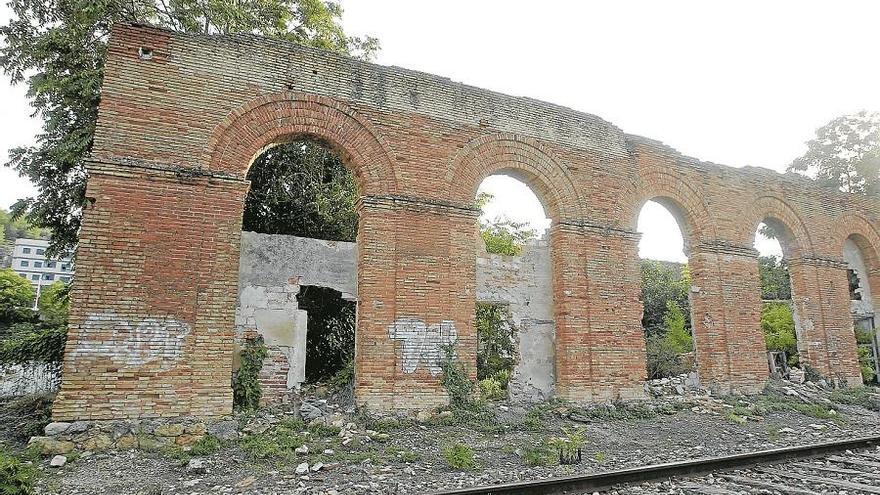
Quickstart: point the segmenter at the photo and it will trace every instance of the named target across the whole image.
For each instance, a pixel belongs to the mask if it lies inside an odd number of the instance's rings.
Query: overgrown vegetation
[[[876,330],[872,330],[860,328],[856,328],[855,331],[858,348],[858,356],[860,369],[864,384],[874,383],[877,379],[876,373],[873,361],[871,348],[875,340],[875,334]]]
[[[669,300],[664,318],[664,327],[662,332],[657,331],[648,335],[646,343],[648,374],[649,379],[675,376],[686,373],[692,369],[692,361],[683,360],[683,355],[693,352],[693,340],[686,326],[687,319],[675,301]]]
[[[356,303],[343,299],[340,292],[329,288],[314,286],[302,286],[297,297],[299,308],[308,312],[308,328],[306,346],[306,362],[305,369],[306,381],[311,383],[328,380],[347,367],[345,366],[354,360]]]
[[[245,204],[242,225],[242,230],[271,234],[279,234],[351,242],[356,240],[358,218],[355,205],[358,195],[354,179],[337,153],[326,143],[320,140],[306,137],[269,148],[255,160],[248,173],[251,184]]]
[[[762,306],[762,310],[760,323],[764,335],[767,351],[780,351],[785,352],[790,366],[797,366],[799,362],[794,322],[790,302],[765,302]]]
[[[687,265],[649,260],[643,260],[641,264],[642,287],[641,296],[644,310],[642,324],[646,336],[647,370],[650,379],[674,376],[688,372],[691,368],[691,363],[682,359],[682,355],[693,351],[693,340],[691,336],[690,306],[688,295],[690,288],[690,277]]]
[[[33,491],[33,486],[37,476],[37,470],[32,461],[24,459],[20,456],[7,452],[0,444],[0,494],[5,495],[30,495]]]
[[[779,259],[775,256],[761,256],[758,258],[759,266],[759,271],[763,301],[786,301],[791,300],[791,283],[787,263],[784,259]],[[769,237],[778,238],[778,233],[769,226],[765,225],[760,231]]]
[[[876,412],[880,412],[880,388],[871,386],[862,386],[864,387],[840,388],[833,391],[829,398],[833,402],[838,404],[853,405],[857,405]]]
[[[457,358],[454,345],[451,345],[442,347],[443,356],[440,364],[442,372],[441,381],[441,385],[446,389],[449,399],[449,404],[452,409],[469,409],[473,404],[474,384],[463,365]]]
[[[485,244],[487,253],[509,256],[516,256],[520,255],[525,244],[536,237],[537,233],[534,229],[528,228],[528,224],[523,222],[516,222],[506,218],[497,218],[490,220],[480,220],[480,234]],[[493,195],[486,193],[480,193],[476,199],[476,204],[481,210],[493,199]]]
[[[261,335],[245,339],[240,355],[241,359],[240,367],[233,379],[233,400],[234,408],[239,411],[249,411],[256,410],[259,406],[262,393],[259,376],[264,360],[267,356],[268,352]]]
[[[489,400],[505,399],[509,380],[514,366],[515,340],[515,329],[507,306],[503,305],[487,303],[477,303],[475,323],[478,343],[477,352],[477,378],[479,382],[480,397]]]

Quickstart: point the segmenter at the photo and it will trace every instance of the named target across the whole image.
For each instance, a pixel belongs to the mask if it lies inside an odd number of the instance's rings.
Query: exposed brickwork
[[[145,27],[120,26],[111,37],[87,195],[95,202],[84,214],[64,378],[54,415],[63,419],[227,414],[231,409],[230,377],[240,226],[249,163],[265,147],[304,134],[321,137],[338,150],[357,179],[360,192],[356,390],[358,401],[375,408],[428,407],[446,400],[437,379],[425,364],[428,355],[407,356],[395,332],[415,321],[438,333],[455,329],[459,358],[474,372],[475,216],[472,198],[480,182],[491,173],[507,172],[532,185],[555,222],[550,233],[556,328],[556,378],[558,395],[578,401],[641,396],[646,363],[640,318],[636,217],[645,200],[657,199],[673,209],[685,232],[693,272],[693,314],[700,378],[720,390],[759,390],[767,376],[759,325],[760,304],[756,253],[751,246],[758,223],[767,220],[784,230],[806,360],[843,384],[859,380],[842,253],[843,241],[855,235],[875,284],[880,276],[877,201],[828,192],[801,178],[754,168],[735,169],[687,158],[658,142],[626,134],[600,118],[547,103],[489,92],[423,73],[369,64],[334,54],[250,36],[216,37],[181,35]],[[137,57],[140,46],[154,50],[149,61]]]

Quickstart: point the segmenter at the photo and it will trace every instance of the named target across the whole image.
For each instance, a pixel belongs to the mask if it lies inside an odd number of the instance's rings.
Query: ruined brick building
[[[371,408],[427,408],[446,401],[435,366],[439,345],[453,342],[462,361],[473,366],[476,341],[473,322],[477,292],[476,189],[486,176],[503,172],[526,182],[539,196],[553,222],[548,236],[552,297],[554,387],[556,396],[576,401],[642,397],[645,374],[645,345],[640,320],[637,214],[646,200],[660,201],[676,215],[684,233],[692,278],[691,301],[698,370],[703,384],[721,391],[757,392],[769,376],[759,319],[761,307],[757,255],[752,246],[757,225],[764,221],[782,232],[782,245],[790,267],[802,359],[841,385],[860,383],[844,253],[847,241],[861,253],[865,284],[880,288],[880,202],[821,189],[807,179],[756,168],[730,168],[685,157],[661,143],[625,133],[601,118],[531,99],[506,96],[415,71],[374,65],[331,53],[251,36],[212,37],[178,34],[148,27],[120,26],[110,38],[95,144],[88,165],[88,207],[84,214],[62,386],[53,410],[56,419],[96,419],[186,415],[217,416],[232,411],[230,380],[239,278],[242,212],[250,163],[266,147],[306,134],[330,142],[354,174],[360,194],[357,263],[356,399]]]

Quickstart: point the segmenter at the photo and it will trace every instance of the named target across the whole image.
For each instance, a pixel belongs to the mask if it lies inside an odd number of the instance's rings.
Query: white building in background
[[[48,259],[45,254],[50,241],[39,239],[19,238],[15,242],[12,258],[12,263],[10,268],[30,281],[38,290],[57,281],[69,283],[74,275],[73,263],[69,257],[60,259]]]

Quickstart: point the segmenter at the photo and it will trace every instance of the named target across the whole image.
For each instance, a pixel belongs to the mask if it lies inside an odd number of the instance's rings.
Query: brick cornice
[[[798,265],[804,265],[816,267],[826,267],[844,270],[848,268],[846,261],[842,258],[823,257],[815,255],[807,255],[787,260],[789,266]]]
[[[86,160],[86,169],[90,175],[107,175],[119,177],[132,177],[141,176],[147,173],[173,178],[184,182],[200,179],[207,179],[211,181],[219,181],[249,185],[249,181],[240,177],[220,171],[214,171],[203,168],[193,167],[185,167],[167,163],[135,159],[103,158]]]
[[[475,206],[437,200],[433,199],[394,195],[369,195],[358,198],[357,210],[366,209],[389,209],[393,210],[402,209],[419,212],[464,217],[475,219],[479,217],[481,210]]]
[[[641,237],[641,233],[634,231],[591,222],[584,220],[563,220],[552,225],[551,229],[558,229],[564,232],[579,234],[597,234],[622,238],[638,241]]]
[[[693,254],[701,252],[717,254],[722,254],[745,257],[757,259],[759,255],[758,251],[752,247],[740,245],[727,241],[714,239],[712,240],[701,240],[695,246],[691,248],[689,254]]]

